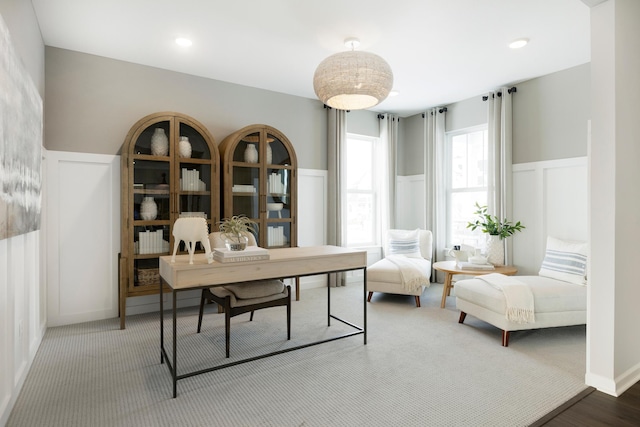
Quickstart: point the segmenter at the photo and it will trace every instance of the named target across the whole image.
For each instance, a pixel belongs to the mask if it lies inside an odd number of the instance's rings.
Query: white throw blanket
[[[501,290],[505,296],[507,309],[505,315],[507,320],[519,323],[531,323],[535,322],[534,311],[534,301],[533,294],[529,286],[513,277],[508,276],[498,273],[492,273],[485,275],[475,277],[484,281],[497,289]]]
[[[431,267],[430,262],[420,258],[412,258],[401,255],[390,255],[385,258],[397,266],[398,266],[401,276],[403,289],[412,292],[419,288],[421,286],[430,286],[430,282],[429,280]]]

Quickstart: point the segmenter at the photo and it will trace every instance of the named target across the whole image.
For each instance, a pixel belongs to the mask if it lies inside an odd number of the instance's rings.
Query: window
[[[447,246],[464,244],[483,249],[485,244],[485,237],[480,230],[472,231],[466,227],[468,222],[475,219],[474,211],[476,202],[482,206],[487,204],[488,140],[488,133],[486,125],[447,134],[447,163],[448,167],[447,178]]]
[[[357,135],[347,134],[346,159],[345,165],[346,169],[346,246],[372,246],[378,244],[379,216],[379,183],[375,172],[378,159],[377,151],[378,139]]]

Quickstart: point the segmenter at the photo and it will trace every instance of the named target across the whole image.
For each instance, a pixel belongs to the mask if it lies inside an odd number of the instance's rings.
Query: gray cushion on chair
[[[226,285],[224,287],[235,295],[239,299],[246,299],[259,298],[276,294],[281,294],[284,290],[284,284],[281,280],[273,279],[268,280],[260,280],[242,284]]]
[[[263,281],[247,283],[246,285],[234,285],[214,287],[210,288],[211,293],[221,298],[230,297],[230,305],[232,308],[256,304],[262,303],[286,297],[288,294],[288,290],[280,280],[266,280]],[[233,287],[251,286],[255,284],[253,283],[261,285],[266,290],[271,285],[271,289],[276,289],[275,283],[270,284],[265,287],[258,282],[279,282],[282,286],[280,288],[280,292],[272,293],[258,297],[248,298],[238,298],[232,291],[226,288]]]

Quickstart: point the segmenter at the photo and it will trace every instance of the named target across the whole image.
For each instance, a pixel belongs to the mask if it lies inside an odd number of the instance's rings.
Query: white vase
[[[258,153],[255,144],[247,144],[247,146],[244,152],[244,158],[245,162],[250,163],[257,163],[258,161]]]
[[[272,164],[272,149],[270,143],[267,143],[266,150],[266,160],[267,164]]]
[[[164,156],[168,155],[168,139],[165,133],[163,128],[156,128],[151,138],[151,151],[152,155],[159,156]]]
[[[181,136],[179,141],[178,148],[179,156],[185,158],[190,158],[192,153],[192,147],[190,142],[189,141],[188,137],[184,136]]]
[[[144,197],[140,207],[140,217],[144,220],[152,220],[156,219],[158,211],[156,201],[151,197]]]
[[[486,241],[486,254],[488,262],[496,266],[500,266],[504,265],[504,242],[499,236],[495,235],[488,235]]]

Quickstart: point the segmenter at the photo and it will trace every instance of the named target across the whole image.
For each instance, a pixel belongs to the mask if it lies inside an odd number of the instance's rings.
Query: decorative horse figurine
[[[171,262],[174,263],[176,254],[180,241],[184,241],[189,254],[189,264],[193,264],[193,255],[195,251],[196,244],[199,240],[203,246],[209,263],[213,263],[213,254],[208,237],[209,232],[207,224],[205,219],[200,217],[191,217],[187,218],[180,218],[176,220],[173,226],[174,246]]]

